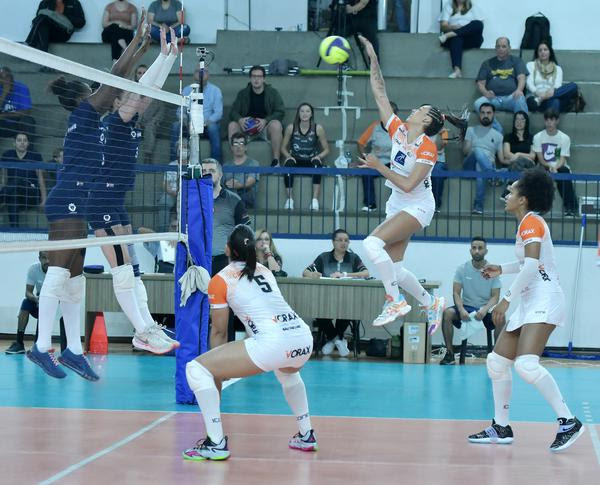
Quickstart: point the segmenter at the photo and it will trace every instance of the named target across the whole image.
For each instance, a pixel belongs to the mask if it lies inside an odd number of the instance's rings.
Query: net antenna
[[[191,84],[189,121],[190,131],[190,141],[189,145],[190,151],[190,165],[199,165],[201,160],[200,145],[200,137],[204,132],[203,94],[204,86],[204,75],[206,67],[214,60],[214,53],[208,50],[204,47],[196,47],[196,54],[198,60],[199,82]]]

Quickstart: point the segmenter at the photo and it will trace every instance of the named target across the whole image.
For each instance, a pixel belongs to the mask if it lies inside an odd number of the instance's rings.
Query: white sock
[[[296,417],[300,433],[305,436],[312,428],[308,406],[307,397],[305,386],[299,372],[292,373],[292,374],[275,371],[275,375],[282,386],[283,393],[290,408]]]
[[[512,376],[511,369],[513,361],[493,352],[487,356],[486,364],[489,376],[492,382],[494,405],[494,419],[497,424],[506,427],[509,423],[509,410],[512,391]]]
[[[387,295],[393,298],[394,302],[399,299],[399,290],[396,281],[393,262],[384,248],[385,242],[379,238],[372,236],[368,236],[363,242],[366,253],[370,260],[375,266],[382,281]]]
[[[81,339],[81,298],[85,281],[83,276],[80,275],[68,280],[65,286],[65,295],[60,301],[61,309],[63,317],[67,342],[67,346],[71,352],[77,355],[83,354]]]
[[[36,345],[40,352],[47,352],[51,347],[51,337],[59,301],[63,294],[66,283],[70,277],[70,271],[64,268],[55,266],[50,266],[47,271],[39,297],[38,334]]]
[[[134,289],[135,283],[135,279],[132,266],[128,264],[110,268],[113,276],[113,286],[115,295],[120,306],[123,311],[135,328],[136,332],[145,332],[147,325],[139,310],[137,300]]]
[[[139,310],[145,323],[147,327],[151,326],[155,324],[155,322],[149,310],[147,292],[144,284],[140,277],[135,277],[135,288],[134,290]]]
[[[564,399],[556,382],[551,374],[548,373],[533,385],[535,386],[552,407],[558,417],[569,419],[574,417],[564,400]]]
[[[414,297],[424,306],[429,306],[433,303],[433,298],[431,294],[425,290],[418,280],[415,275],[404,267],[402,261],[393,263],[397,284]]]
[[[211,373],[203,366],[195,360],[191,360],[186,366],[186,375],[187,381],[196,398],[202,414],[207,434],[213,443],[217,444],[221,442],[224,436],[222,427],[220,411],[220,396]]]

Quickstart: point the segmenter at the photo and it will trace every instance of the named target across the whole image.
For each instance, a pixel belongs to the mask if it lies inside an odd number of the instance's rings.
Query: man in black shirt
[[[346,37],[360,33],[371,42],[378,57],[379,57],[378,41],[377,36],[377,0],[353,0],[346,3]],[[362,45],[359,41],[358,46],[362,51]]]

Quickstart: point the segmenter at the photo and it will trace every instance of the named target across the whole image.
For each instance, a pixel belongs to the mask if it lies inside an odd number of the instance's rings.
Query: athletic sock
[[[211,373],[197,361],[193,360],[186,365],[186,376],[188,384],[193,392],[200,408],[205,425],[207,435],[215,445],[220,443],[224,436],[222,427],[220,411],[220,396]]]
[[[135,293],[136,299],[140,313],[145,322],[147,327],[155,324],[154,319],[149,310],[147,292],[144,284],[140,277],[135,277],[135,287],[134,291]]]
[[[427,292],[419,282],[415,275],[404,267],[402,261],[393,263],[396,280],[399,286],[401,287],[414,297],[424,306],[428,307],[433,303],[433,298],[429,292]]]
[[[282,386],[282,389],[287,402],[296,418],[300,433],[304,436],[312,429],[305,386],[299,372],[292,374],[288,374],[276,371],[275,374]]]
[[[24,336],[25,332],[23,331],[19,331],[18,329],[16,339],[17,343],[24,344]]]
[[[67,346],[72,353],[78,355],[84,354],[81,343],[81,300],[84,282],[84,277],[80,275],[68,280],[65,286],[65,295],[60,299],[60,304],[64,322],[65,331],[67,342]]]
[[[141,314],[138,305],[134,289],[135,283],[135,278],[133,274],[133,269],[131,265],[127,264],[110,269],[113,276],[113,286],[115,295],[121,308],[132,324],[137,332],[141,333],[145,331],[148,326]]]
[[[64,268],[55,266],[50,266],[47,271],[39,296],[38,335],[36,342],[37,349],[41,352],[47,352],[51,347],[51,337],[59,301],[63,294],[66,283],[70,277],[70,271]]]
[[[387,252],[384,248],[385,242],[379,238],[372,236],[368,236],[363,242],[367,255],[376,268],[383,284],[387,295],[393,298],[394,301],[398,300],[400,295],[396,280],[393,262]]]
[[[551,406],[558,417],[569,419],[574,417],[564,400],[564,399],[556,382],[550,373],[547,373],[546,375],[534,383],[534,385]]]

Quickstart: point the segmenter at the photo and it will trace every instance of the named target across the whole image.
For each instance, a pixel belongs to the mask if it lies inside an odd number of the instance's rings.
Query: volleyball
[[[329,36],[322,40],[319,49],[320,57],[326,62],[330,64],[340,64],[346,62],[349,56],[350,50],[350,44],[344,37],[338,36]]]

